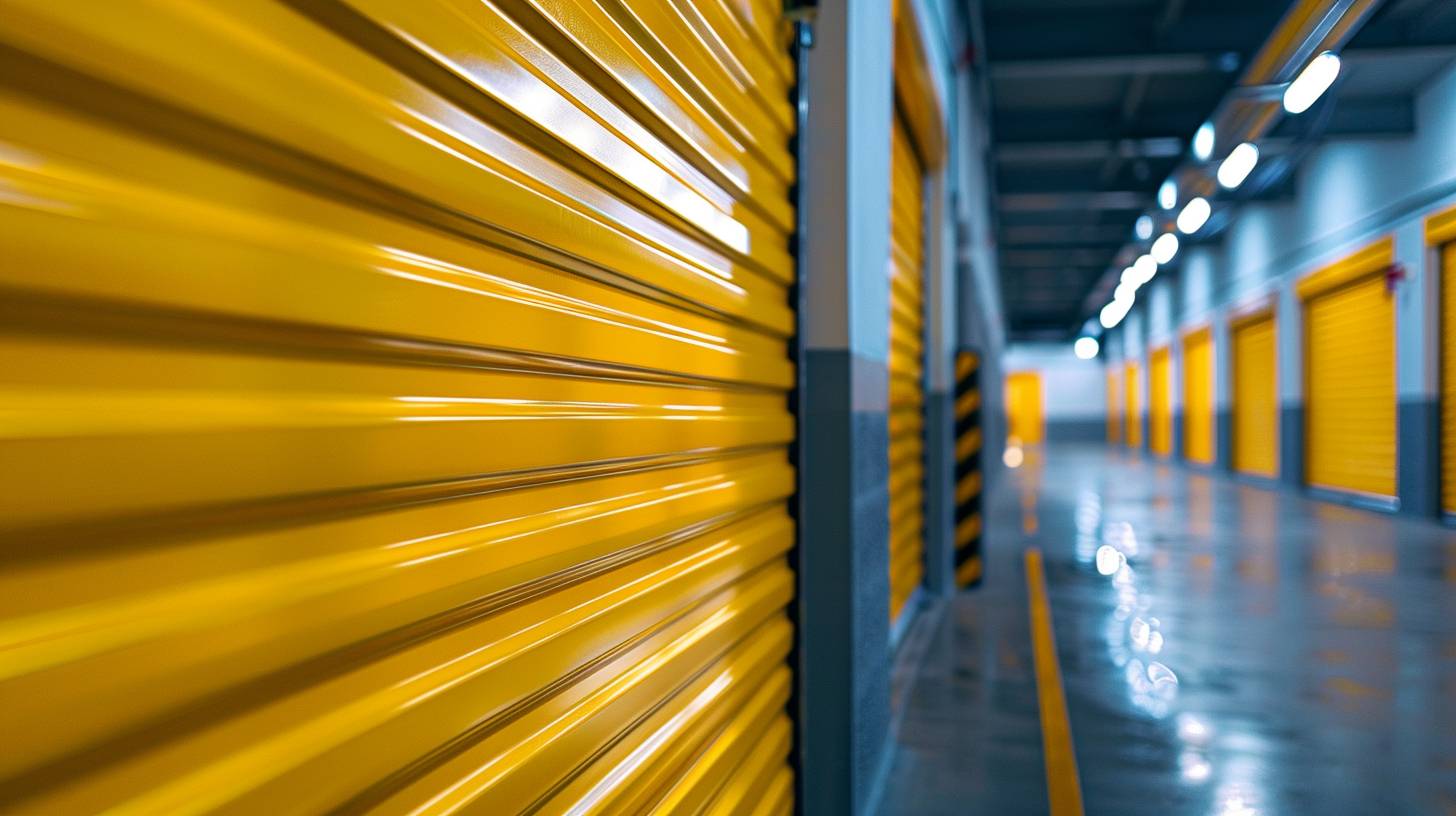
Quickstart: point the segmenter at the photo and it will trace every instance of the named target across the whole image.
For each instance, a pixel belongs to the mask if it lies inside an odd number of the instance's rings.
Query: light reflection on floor
[[[1045,813],[1045,792],[1019,564],[1021,550],[1032,541],[1046,553],[1050,598],[1088,814],[1449,814],[1456,796],[1456,531],[1427,522],[1351,509],[1122,452],[1090,447],[1039,450],[988,496],[988,578],[984,590],[956,598],[936,636],[931,659],[913,690],[885,800],[885,813]]]

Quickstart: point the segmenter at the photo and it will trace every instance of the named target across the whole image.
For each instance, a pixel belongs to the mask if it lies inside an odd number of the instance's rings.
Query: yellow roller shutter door
[[[891,617],[896,619],[923,576],[924,476],[923,293],[924,236],[923,166],[914,149],[910,132],[902,116],[896,113],[892,134],[892,215],[890,275],[889,446]]]
[[[1142,447],[1142,410],[1139,391],[1139,366],[1134,362],[1128,362],[1125,367],[1124,387],[1126,398],[1124,402],[1124,408],[1126,419],[1126,442],[1128,447],[1133,448]]]
[[[1006,384],[1006,399],[1008,411],[1008,435],[1016,442],[1023,445],[1040,445],[1045,439],[1045,427],[1043,381],[1040,373],[1035,371],[1024,371],[1008,374]]]
[[[1456,513],[1456,243],[1446,244],[1442,251],[1441,305],[1441,380],[1440,405],[1442,429],[1442,507],[1446,513]]]
[[[1150,358],[1149,371],[1149,446],[1152,452],[1164,456],[1170,455],[1172,450],[1172,384],[1171,358],[1169,348],[1163,347],[1153,351]]]
[[[1121,388],[1117,371],[1109,366],[1106,373],[1106,380],[1107,442],[1114,444],[1120,442],[1123,422],[1121,410]]]
[[[1394,497],[1396,487],[1396,404],[1394,303],[1380,272],[1389,262],[1387,252],[1377,258],[1369,251],[1301,282],[1301,293],[1306,299],[1306,374],[1307,480],[1311,485],[1380,497]]]
[[[1184,455],[1189,461],[1210,465],[1214,459],[1215,428],[1213,343],[1211,329],[1205,328],[1190,333],[1184,337],[1183,405],[1184,427]]]
[[[484,813],[791,812],[789,672],[792,528],[790,286],[792,75],[774,2],[693,0],[489,4],[465,0],[85,4],[5,0],[0,37],[0,239],[6,420],[0,432],[0,536],[7,560],[0,591],[0,810],[51,813],[442,811],[468,807]]]
[[[1232,372],[1233,376],[1232,425],[1233,465],[1238,472],[1273,478],[1278,476],[1278,442],[1279,404],[1276,375],[1276,344],[1275,321],[1271,312],[1235,324],[1232,329]]]

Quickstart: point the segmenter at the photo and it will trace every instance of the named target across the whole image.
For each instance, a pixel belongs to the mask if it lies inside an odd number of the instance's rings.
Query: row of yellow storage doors
[[[788,813],[793,809],[788,722],[791,574],[790,356],[792,71],[776,4],[763,0],[490,5],[462,0],[87,4],[5,0],[0,73],[0,211],[7,419],[0,441],[0,533],[9,561],[0,588],[0,808],[42,813],[383,811]]]
[[[1211,330],[1205,328],[1186,334],[1183,341],[1182,378],[1183,455],[1190,461],[1209,465],[1213,460],[1214,433],[1213,368]],[[1149,448],[1159,456],[1172,455],[1174,441],[1173,422],[1174,366],[1171,346],[1163,346],[1151,352],[1149,366],[1149,401],[1148,416]]]
[[[1313,486],[1384,498],[1395,496],[1396,409],[1393,300],[1382,274],[1393,260],[1393,246],[1388,239],[1303,279],[1298,292],[1305,302],[1306,396],[1306,480]],[[1275,329],[1272,311],[1264,310],[1235,320],[1231,332],[1233,384],[1232,419],[1234,468],[1239,471],[1269,477],[1277,475],[1279,410],[1277,393]],[[1212,461],[1214,430],[1212,340],[1205,328],[1184,337],[1183,374],[1186,458],[1202,462]],[[1163,346],[1149,355],[1149,448],[1163,456],[1171,453],[1171,350]],[[1134,402],[1136,367],[1128,364],[1128,403]],[[1129,413],[1127,420],[1130,441],[1141,418]]]
[[[1235,323],[1232,333],[1232,367],[1234,375],[1232,417],[1235,470],[1270,477],[1276,475],[1278,409],[1274,378],[1273,314],[1267,313]],[[1205,327],[1186,334],[1183,341],[1182,405],[1184,422],[1183,457],[1200,464],[1212,464],[1215,454],[1217,416],[1214,398],[1214,351],[1211,327]],[[1152,354],[1149,419],[1155,441],[1149,443],[1155,452],[1165,456],[1171,454],[1172,395],[1171,351],[1164,346]],[[1127,367],[1127,400],[1136,406],[1137,366],[1131,363]],[[1131,414],[1127,418],[1129,439],[1137,438],[1141,418]],[[1114,386],[1109,384],[1109,394],[1114,394]]]

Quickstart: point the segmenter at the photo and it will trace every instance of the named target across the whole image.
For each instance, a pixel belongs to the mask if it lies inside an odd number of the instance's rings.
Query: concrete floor
[[[1456,814],[1456,531],[1434,523],[1352,509],[1100,446],[1060,447],[1032,457],[988,499],[988,582],[976,592],[963,593],[925,622],[921,668],[903,684],[895,761],[881,801],[883,814],[1043,814],[1048,810],[1022,551],[1032,544],[1045,551],[1050,601],[1086,813],[1122,815]]]

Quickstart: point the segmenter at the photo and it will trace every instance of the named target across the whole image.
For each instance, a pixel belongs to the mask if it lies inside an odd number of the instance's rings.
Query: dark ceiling
[[[1157,188],[1187,153],[1190,138],[1218,104],[1291,4],[1282,0],[982,0],[982,16],[991,90],[993,153],[997,202],[997,242],[1003,295],[1011,340],[1069,339],[1089,316],[1089,298],[1131,236],[1135,217],[1152,206]],[[1413,127],[1411,97],[1417,81],[1451,60],[1452,51],[1429,49],[1456,41],[1456,3],[1451,0],[1388,0],[1346,50],[1365,55],[1356,59],[1397,68],[1413,54],[1425,58],[1418,76],[1394,84],[1379,81],[1384,70],[1365,70],[1366,89],[1348,81],[1339,101],[1340,115],[1321,117],[1322,135],[1409,133]]]

